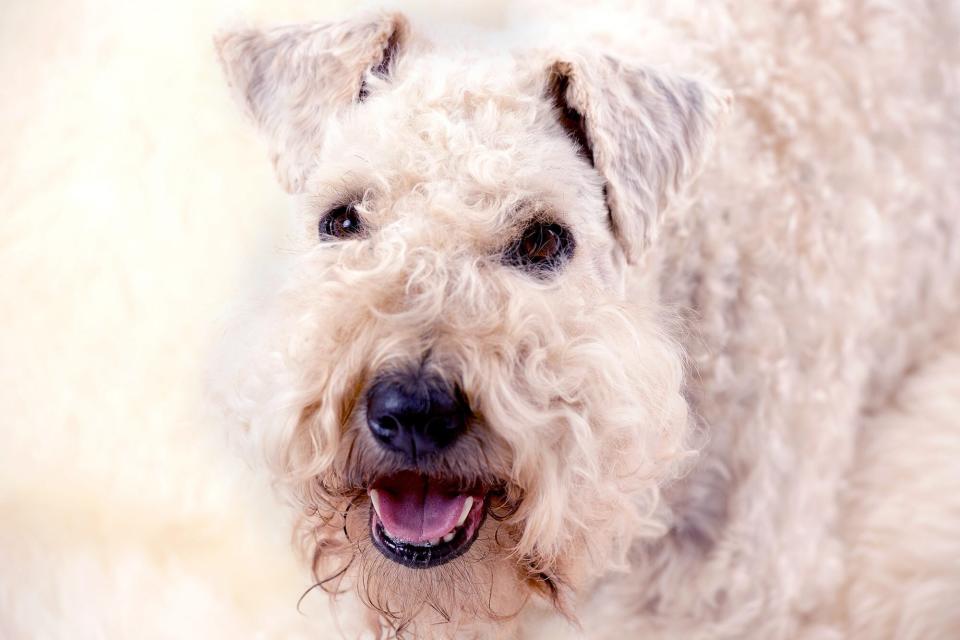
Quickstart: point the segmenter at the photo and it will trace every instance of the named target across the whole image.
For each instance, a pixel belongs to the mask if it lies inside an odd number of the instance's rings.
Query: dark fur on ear
[[[585,123],[582,115],[568,104],[566,96],[569,90],[570,77],[559,64],[554,66],[548,80],[548,94],[555,108],[558,120],[563,128],[577,145],[582,155],[594,166],[593,153],[587,136]]]
[[[670,198],[686,183],[699,167],[719,116],[725,111],[730,98],[698,81],[669,75],[625,63],[609,56],[583,55],[552,63],[548,70],[547,94],[556,106],[560,122],[606,180],[606,195],[612,226],[629,261],[634,262],[653,239]]]
[[[402,33],[400,29],[395,29],[391,35],[382,53],[380,62],[370,69],[370,73],[374,76],[383,79],[388,78],[392,70],[391,67],[397,55],[400,43],[400,38]],[[358,95],[358,101],[363,102],[369,94],[368,82],[363,78]]]
[[[401,14],[380,14],[370,17],[331,23],[321,23],[261,30],[252,29],[222,33],[214,39],[226,77],[238,100],[267,138],[278,178],[288,192],[295,193],[302,190],[322,142],[326,121],[340,109],[348,108],[364,99],[368,92],[364,78],[369,73],[384,78],[395,64],[398,53],[406,43],[409,31],[406,19]]]

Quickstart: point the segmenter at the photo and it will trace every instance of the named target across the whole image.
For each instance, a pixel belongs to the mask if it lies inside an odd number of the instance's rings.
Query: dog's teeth
[[[456,527],[459,527],[463,525],[472,507],[473,503],[473,497],[469,497],[465,500],[462,512],[457,522]]]
[[[370,498],[371,503],[373,507],[376,512],[378,517],[380,517],[380,508],[378,492],[374,489],[370,489],[368,493]]]
[[[439,545],[440,541],[440,538],[438,538],[434,539],[428,540],[427,544],[430,546],[435,546]]]
[[[443,537],[443,542],[448,543],[452,541],[455,536],[456,531],[452,531]]]

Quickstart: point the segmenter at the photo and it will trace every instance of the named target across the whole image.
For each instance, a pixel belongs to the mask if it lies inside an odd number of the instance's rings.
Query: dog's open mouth
[[[479,488],[465,490],[457,483],[412,472],[402,472],[378,480],[368,491],[372,507],[370,516],[371,538],[377,549],[389,559],[408,567],[425,568],[436,566],[452,560],[467,551],[475,540],[486,513],[486,492]]]

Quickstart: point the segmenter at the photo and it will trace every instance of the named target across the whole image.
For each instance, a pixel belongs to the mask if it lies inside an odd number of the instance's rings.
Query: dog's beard
[[[413,631],[417,636],[438,623],[444,623],[443,636],[463,626],[484,622],[504,623],[512,619],[523,609],[530,597],[537,595],[555,596],[560,581],[559,576],[548,574],[531,559],[519,557],[513,552],[523,526],[514,520],[520,498],[501,486],[491,490],[483,507],[486,512],[472,543],[462,554],[438,566],[423,568],[405,566],[389,558],[377,548],[371,523],[376,523],[376,515],[368,493],[361,488],[332,492],[318,480],[313,485],[313,505],[301,523],[302,546],[311,561],[316,588],[333,595],[353,590],[369,609],[379,614],[379,624],[386,633]]]
[[[605,394],[603,403],[587,397],[589,407],[578,412],[552,409],[553,434],[579,433],[598,446],[593,455],[567,442],[561,453],[530,447],[513,424],[530,424],[533,430],[542,416],[514,396],[484,395],[483,409],[498,418],[498,430],[478,418],[455,443],[432,460],[418,460],[415,468],[398,461],[374,441],[364,420],[352,410],[356,402],[341,403],[341,413],[320,419],[310,403],[299,416],[297,438],[284,451],[303,455],[306,462],[321,460],[314,433],[332,434],[323,446],[334,453],[328,463],[314,464],[294,485],[294,494],[306,509],[301,538],[319,588],[334,594],[354,591],[369,609],[379,614],[378,622],[384,630],[416,629],[415,635],[422,635],[421,625],[444,636],[478,620],[501,623],[517,616],[531,598],[543,597],[562,614],[572,617],[572,595],[584,580],[618,563],[635,537],[658,537],[664,529],[649,505],[655,505],[659,479],[672,474],[678,459],[685,457],[685,404],[676,396],[654,394],[657,387],[634,398],[631,393]],[[386,556],[376,543],[377,520],[369,494],[384,480],[405,473],[423,474],[430,482],[461,483],[460,493],[484,498],[487,512],[471,546],[448,562],[427,568],[408,567]],[[568,476],[563,465],[576,462],[581,475]],[[397,534],[411,529],[387,522]],[[320,425],[342,424],[340,433]],[[364,384],[345,385],[360,394]],[[290,464],[287,469],[305,469],[306,464]],[[655,362],[649,350],[645,362]],[[567,476],[570,484],[557,481]]]

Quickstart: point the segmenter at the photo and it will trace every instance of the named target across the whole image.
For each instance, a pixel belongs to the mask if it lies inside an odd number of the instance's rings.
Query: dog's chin
[[[369,526],[371,540],[375,548],[389,560],[410,568],[424,569],[441,565],[455,559],[468,551],[475,541],[488,511],[488,489],[480,485],[466,486],[459,480],[427,475],[417,472],[405,471],[376,479],[367,490],[371,505]]]

